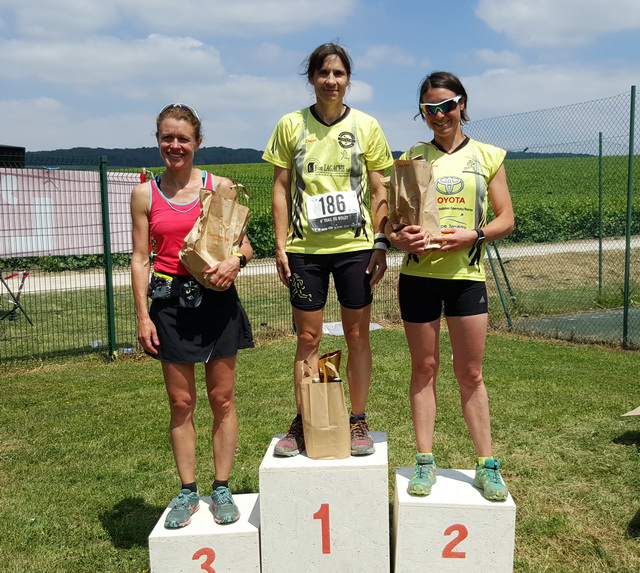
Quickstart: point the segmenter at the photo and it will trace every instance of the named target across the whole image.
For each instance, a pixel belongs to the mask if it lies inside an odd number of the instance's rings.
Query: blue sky
[[[120,148],[154,146],[155,116],[167,102],[182,101],[193,105],[202,116],[205,135],[204,145],[262,149],[280,116],[313,103],[311,90],[300,73],[303,60],[318,44],[336,40],[348,49],[355,63],[347,103],[378,118],[394,151],[431,137],[424,124],[414,120],[417,87],[424,76],[434,70],[452,71],[461,77],[469,95],[468,114],[475,120],[583,102],[625,93],[640,82],[640,2],[636,0],[462,0],[454,2],[371,0],[182,0],[178,2],[139,0],[0,0],[0,144],[24,146],[31,151],[78,147]]]

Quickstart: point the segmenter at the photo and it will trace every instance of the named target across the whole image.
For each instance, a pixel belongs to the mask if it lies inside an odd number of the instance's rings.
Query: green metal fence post
[[[598,256],[598,292],[600,297],[602,295],[603,279],[603,136],[602,132],[599,132],[598,177],[598,195],[599,199],[598,216],[599,227],[598,234],[599,243]]]
[[[512,330],[512,321],[511,317],[506,300],[501,284],[499,276],[497,271],[488,245],[486,249],[486,253],[488,258],[497,288],[505,316],[507,320],[508,330]]]
[[[113,283],[113,264],[111,252],[110,229],[109,213],[108,192],[107,158],[101,155],[99,162],[101,201],[103,241],[103,249],[105,264],[105,300],[106,306],[107,334],[109,349],[109,356],[113,358],[117,357],[116,344],[115,317],[114,292]]]
[[[626,241],[625,264],[624,291],[623,323],[622,346],[626,349],[629,345],[629,335],[628,330],[629,326],[630,270],[631,239],[633,184],[634,137],[635,127],[636,87],[634,84],[631,88],[630,117],[629,140],[628,165],[628,178],[627,201],[626,226]]]

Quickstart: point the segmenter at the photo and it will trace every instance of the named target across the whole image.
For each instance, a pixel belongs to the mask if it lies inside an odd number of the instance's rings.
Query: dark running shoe
[[[294,422],[291,425],[286,435],[278,441],[274,449],[274,455],[279,456],[290,457],[298,455],[304,448],[304,435],[302,422]]]

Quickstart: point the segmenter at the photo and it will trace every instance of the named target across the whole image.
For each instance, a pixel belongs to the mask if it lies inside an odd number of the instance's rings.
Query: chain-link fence
[[[640,207],[637,191],[640,177],[633,164],[637,162],[635,115],[636,95],[633,87],[629,93],[591,102],[473,122],[464,127],[470,137],[508,149],[506,169],[513,200],[516,222],[513,234],[489,249],[502,291],[503,318],[497,321],[494,313],[493,325],[504,324],[516,330],[572,340],[621,343],[625,346],[640,346],[639,248],[637,236],[640,232]]]
[[[615,343],[630,347],[640,346],[639,256],[640,206],[633,191],[638,189],[638,172],[635,168],[635,89],[630,93],[592,102],[469,123],[463,128],[470,137],[508,149],[506,167],[516,215],[515,233],[488,248],[487,270],[496,278],[487,282],[491,294],[490,321],[494,327],[574,340]],[[125,353],[138,350],[135,317],[128,268],[131,250],[129,206],[130,189],[140,181],[141,170],[117,171],[108,169],[104,157],[80,166],[77,161],[31,157],[28,165],[3,158],[0,168],[0,361],[4,364],[27,357],[42,357],[86,352]],[[268,165],[216,166],[214,172],[236,179],[250,189],[252,217],[249,231],[257,256],[237,279],[238,289],[259,341],[293,332],[287,291],[275,274],[270,202],[272,181]],[[390,253],[388,273],[375,290],[372,321],[385,324],[400,324],[395,288],[401,255]],[[339,306],[333,295],[327,306],[325,321],[339,321]]]

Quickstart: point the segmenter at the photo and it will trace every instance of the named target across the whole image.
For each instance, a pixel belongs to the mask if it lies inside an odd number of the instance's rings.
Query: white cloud
[[[589,43],[596,37],[606,34],[640,29],[640,2],[632,0],[562,0],[480,0],[475,14],[485,22],[488,27],[503,34],[519,45],[532,47],[577,46]]]
[[[155,74],[153,70],[171,69],[171,82],[195,81],[205,69],[209,78],[225,72],[216,49],[191,38],[171,38],[154,34],[145,39],[129,41],[111,37],[98,36],[86,41],[57,41],[53,42],[14,40],[0,42],[0,77],[13,80],[25,80],[36,79],[40,81],[77,87],[91,85],[111,89],[131,87],[131,81],[152,85],[166,81],[162,73]]]
[[[522,59],[519,54],[509,50],[497,51],[489,49],[476,50],[475,54],[479,61],[492,67],[516,68],[522,65]]]
[[[195,35],[203,31],[215,35],[250,37],[257,32],[273,34],[291,33],[305,29],[336,25],[355,13],[360,0],[326,0],[319,6],[316,0],[234,0],[230,2],[219,2],[208,0],[183,0],[179,2],[158,2],[154,0],[58,0],[20,0],[0,0],[2,12],[15,14],[16,30],[27,37],[70,37],[77,33],[84,34],[108,29],[116,23],[127,23],[129,27],[154,32]]]
[[[387,45],[377,45],[369,48],[362,54],[358,57],[357,66],[358,69],[374,69],[389,65],[403,67],[410,67],[415,65],[416,61],[415,57],[411,54],[395,46]]]

